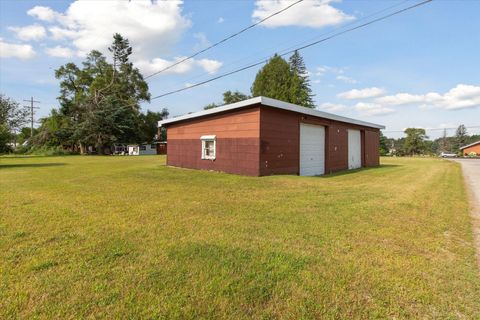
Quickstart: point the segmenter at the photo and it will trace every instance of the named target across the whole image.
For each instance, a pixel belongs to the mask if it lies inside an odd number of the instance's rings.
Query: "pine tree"
[[[252,97],[263,96],[288,102],[292,102],[291,96],[292,74],[289,64],[281,57],[276,55],[269,60],[269,61],[257,74],[254,82],[251,88]]]
[[[310,108],[314,108],[313,96],[309,81],[308,74],[303,59],[296,49],[293,55],[289,59],[290,68],[292,75],[291,98],[290,102]]]
[[[252,96],[264,96],[292,103],[306,107],[314,108],[314,104],[306,68],[303,59],[297,51],[290,57],[289,63],[276,54],[257,74],[251,89]]]
[[[112,44],[108,49],[112,54],[113,55],[114,67],[125,64],[128,62],[129,57],[132,53],[132,48],[129,44],[129,40],[124,38],[119,34],[115,33],[113,37],[114,39],[113,43]]]

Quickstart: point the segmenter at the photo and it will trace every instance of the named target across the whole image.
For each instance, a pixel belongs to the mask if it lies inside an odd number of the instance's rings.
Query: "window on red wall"
[[[203,159],[214,160],[216,157],[216,136],[214,135],[207,135],[205,136],[201,136],[202,150],[201,158]]]

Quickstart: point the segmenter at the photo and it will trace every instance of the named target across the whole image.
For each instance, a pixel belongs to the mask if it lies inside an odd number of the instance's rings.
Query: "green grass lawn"
[[[382,167],[321,177],[276,176],[257,178],[166,167],[163,156],[115,157],[56,157],[0,158],[0,318],[124,318],[164,318],[195,319],[199,318],[328,319],[416,318],[427,319],[480,319],[480,273],[476,266],[468,204],[459,166],[451,162],[434,159],[382,159]]]

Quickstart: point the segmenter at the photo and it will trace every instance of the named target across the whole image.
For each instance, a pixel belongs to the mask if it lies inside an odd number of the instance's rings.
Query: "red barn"
[[[294,174],[310,176],[363,167],[379,166],[379,132],[384,126],[344,117],[264,97],[256,97],[244,101],[169,119],[159,121],[159,127],[166,127],[168,144],[167,164],[171,166],[218,171],[253,176],[262,176],[276,174]]]

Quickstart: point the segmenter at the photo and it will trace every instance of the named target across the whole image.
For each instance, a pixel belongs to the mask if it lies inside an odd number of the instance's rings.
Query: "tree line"
[[[37,148],[54,148],[82,154],[93,149],[99,154],[110,153],[112,145],[119,143],[148,143],[165,140],[165,132],[157,133],[157,122],[167,117],[170,113],[164,108],[160,113],[147,110],[144,114],[140,109],[140,103],[151,101],[148,85],[139,71],[128,59],[133,51],[128,40],[119,34],[115,34],[111,45],[108,49],[112,62],[108,62],[106,56],[98,51],[92,49],[80,66],[70,62],[55,70],[55,77],[59,80],[60,94],[57,98],[60,107],[52,109],[49,115],[40,120],[40,126],[32,131],[25,126],[29,114],[27,109],[20,107],[18,103],[2,94],[1,99],[0,122],[0,153],[10,152],[17,144],[29,143],[20,149],[29,150]],[[265,66],[259,70],[251,87],[251,96],[237,91],[226,91],[223,95],[223,103],[210,103],[205,109],[213,108],[223,104],[233,103],[257,96],[266,96],[314,109],[313,96],[304,60],[296,50],[288,61],[277,55],[271,58]]]
[[[113,37],[113,43],[108,49],[111,55],[112,64],[107,61],[107,57],[100,52],[95,50],[90,52],[80,66],[70,62],[55,70],[55,76],[60,82],[59,108],[51,110],[50,115],[41,119],[40,124],[29,141],[29,146],[59,147],[72,152],[86,153],[87,148],[93,149],[100,154],[109,153],[112,145],[116,143],[148,143],[162,138],[157,135],[157,122],[168,116],[168,109],[163,109],[160,113],[147,110],[144,114],[140,109],[140,102],[150,102],[150,95],[148,86],[138,69],[134,67],[129,58],[133,51],[128,40],[116,33]],[[16,102],[2,95],[1,100],[2,114],[0,130],[1,142],[0,152],[8,151],[13,145],[6,142],[17,139],[24,140],[24,134],[26,130],[21,127],[25,122],[26,113]]]
[[[32,131],[26,126],[29,110],[4,95],[0,95],[0,153],[12,151],[13,146],[29,141],[23,149],[27,151],[38,147],[59,149],[77,153],[85,153],[93,148],[98,154],[110,153],[112,145],[117,143],[128,144],[149,143],[166,140],[165,131],[158,133],[157,122],[167,117],[170,112],[165,108],[158,112],[140,110],[140,103],[150,101],[149,87],[139,70],[128,60],[133,51],[128,40],[119,34],[115,34],[111,45],[108,49],[112,63],[108,62],[105,55],[95,50],[90,52],[80,66],[70,62],[54,71],[60,85],[59,108],[52,109],[49,115],[41,119],[40,126]],[[314,109],[314,102],[310,82],[305,64],[299,52],[295,51],[287,61],[278,55],[273,56],[257,73],[250,89],[250,95],[237,91],[224,91],[222,102],[209,104],[203,108],[208,109],[258,96],[265,96]],[[429,140],[424,129],[414,128],[405,129],[405,138],[393,139],[380,135],[380,154],[385,155],[430,155],[442,152],[458,153],[461,146],[480,140],[480,135],[468,135],[465,126],[460,125],[454,137],[447,137],[446,130],[441,138]]]
[[[447,136],[447,131],[445,128],[441,137],[431,140],[429,138],[426,134],[426,130],[419,128],[408,128],[404,130],[405,137],[396,139],[392,138],[388,138],[381,133],[380,136],[380,155],[406,156],[427,155],[437,155],[443,152],[444,153],[456,154],[462,157],[461,147],[480,140],[480,135],[468,134],[466,127],[462,123],[456,130],[454,136]]]

